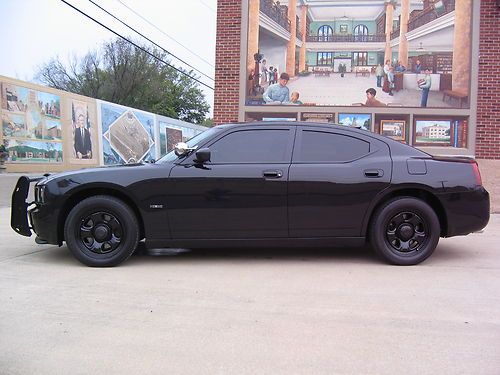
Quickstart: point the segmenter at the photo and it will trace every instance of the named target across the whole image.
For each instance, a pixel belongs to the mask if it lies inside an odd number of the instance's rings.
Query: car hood
[[[160,164],[139,163],[135,164],[129,164],[80,169],[80,170],[67,171],[48,175],[47,177],[39,182],[41,184],[46,184],[50,182],[57,182],[58,184],[62,181],[72,181],[78,183],[82,183],[106,181],[111,182],[115,180],[118,176],[122,181],[127,180],[133,180],[147,177],[149,175],[162,166],[166,168],[166,164]]]

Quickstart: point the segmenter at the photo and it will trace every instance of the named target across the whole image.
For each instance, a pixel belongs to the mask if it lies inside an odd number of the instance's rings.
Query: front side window
[[[234,132],[227,135],[210,146],[211,156],[211,163],[215,164],[222,163],[281,163],[289,161],[289,157],[287,157],[290,137],[290,130],[286,129],[281,129],[277,130],[271,129],[260,129],[258,130],[243,130]]]
[[[294,162],[310,163],[321,162],[331,163],[340,162],[345,162],[361,158],[370,152],[370,143],[358,138],[340,134],[326,132],[303,130],[299,147],[296,153],[294,153]]]

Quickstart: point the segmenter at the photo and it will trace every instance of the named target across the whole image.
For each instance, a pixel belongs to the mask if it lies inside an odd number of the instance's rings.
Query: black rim
[[[429,237],[428,227],[423,219],[418,215],[412,212],[401,212],[391,218],[386,225],[386,236],[387,240],[390,245],[392,250],[400,254],[408,255],[417,253],[424,247]]]
[[[83,245],[90,251],[97,254],[106,254],[112,252],[117,249],[121,242],[123,235],[123,230],[121,225],[117,218],[113,214],[106,212],[95,212],[82,219],[79,230],[79,237]]]

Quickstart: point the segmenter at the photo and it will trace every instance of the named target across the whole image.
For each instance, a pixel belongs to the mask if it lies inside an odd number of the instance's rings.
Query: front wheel
[[[84,199],[71,210],[66,220],[64,231],[66,243],[70,251],[79,261],[88,266],[97,267],[108,267],[115,266],[126,260],[136,249],[139,238],[139,226],[134,212],[121,200],[108,196],[97,196]]]
[[[415,265],[427,259],[434,251],[438,243],[440,235],[440,224],[437,216],[433,209],[425,202],[419,199],[411,197],[399,197],[391,200],[377,210],[372,221],[369,234],[370,243],[375,250],[382,258],[390,263],[398,265]]]

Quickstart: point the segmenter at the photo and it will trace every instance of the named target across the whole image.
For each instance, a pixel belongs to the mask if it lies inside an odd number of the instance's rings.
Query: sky
[[[0,0],[0,35],[3,35],[0,47],[0,75],[33,82],[37,68],[56,56],[66,62],[74,56],[83,57],[88,51],[99,49],[103,42],[116,38],[114,34],[79,13],[60,0]],[[99,5],[137,30],[159,45],[214,79],[216,15],[217,0],[93,0]],[[150,43],[99,9],[88,0],[65,0],[117,32],[145,44]],[[200,85],[211,108],[209,116],[213,114],[213,91]],[[174,65],[191,70],[188,66],[171,57],[171,61]],[[204,83],[214,88],[213,81],[196,73]],[[134,14],[127,7],[144,17],[146,21]],[[151,26],[147,21],[158,27]]]

